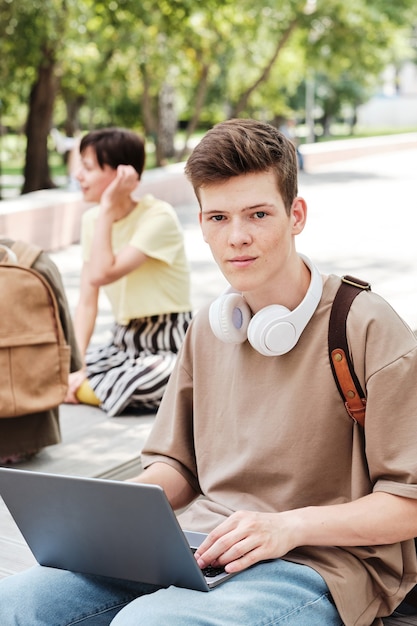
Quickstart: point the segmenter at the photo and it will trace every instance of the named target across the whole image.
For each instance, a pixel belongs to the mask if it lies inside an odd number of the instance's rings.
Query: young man
[[[348,335],[356,371],[367,394],[365,431],[348,416],[335,385],[328,357],[327,332],[330,309],[341,279],[335,276],[320,276],[312,263],[296,252],[295,239],[306,223],[306,203],[297,194],[297,164],[294,146],[276,128],[251,120],[230,120],[210,130],[189,158],[186,170],[199,199],[202,233],[232,290],[198,313],[191,324],[143,455],[145,470],[135,481],[162,485],[174,509],[190,506],[178,516],[183,528],[210,533],[195,555],[200,566],[219,564],[237,575],[207,593],[173,587],[163,589],[38,567],[0,582],[0,622],[6,626],[18,623],[53,624],[172,625],[278,624],[363,626],[380,623],[379,616],[390,615],[416,581],[416,558],[413,537],[417,535],[417,472],[414,443],[417,439],[417,341],[411,331],[385,301],[370,291],[357,296],[349,313]]]

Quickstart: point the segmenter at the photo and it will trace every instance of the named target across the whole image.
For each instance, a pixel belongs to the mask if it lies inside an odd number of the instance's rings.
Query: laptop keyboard
[[[225,573],[225,570],[223,566],[212,566],[210,565],[205,568],[201,570],[204,576],[208,578],[212,578],[223,573]],[[191,548],[193,555],[196,551],[196,548]]]

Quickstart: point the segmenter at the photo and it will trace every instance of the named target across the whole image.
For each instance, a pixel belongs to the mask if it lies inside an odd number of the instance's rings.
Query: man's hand
[[[200,567],[203,568],[209,565],[218,566],[224,566],[227,572],[232,573],[241,571],[262,560],[281,557],[294,547],[290,540],[289,528],[280,520],[286,514],[274,513],[266,513],[247,511],[237,511],[210,533],[197,550],[195,556]]]

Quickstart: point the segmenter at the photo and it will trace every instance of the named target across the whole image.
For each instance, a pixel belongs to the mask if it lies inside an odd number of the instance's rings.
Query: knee
[[[198,624],[198,617],[192,612],[191,599],[184,597],[190,594],[199,594],[202,592],[193,592],[189,590],[172,586],[172,587],[152,591],[143,595],[132,601],[120,610],[111,622],[111,626],[137,626],[139,623],[148,626],[160,626],[168,623],[172,626],[185,626],[188,624]]]
[[[51,572],[46,568],[36,566],[21,573],[12,575],[0,581],[0,624],[41,623],[41,622],[32,621],[35,616],[42,620],[42,612],[45,611],[44,617],[45,619],[44,623],[48,623],[50,615],[47,607],[49,606],[52,584],[50,577]]]

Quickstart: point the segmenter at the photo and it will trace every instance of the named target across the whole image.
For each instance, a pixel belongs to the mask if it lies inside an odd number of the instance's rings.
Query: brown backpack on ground
[[[9,418],[44,411],[58,406],[64,400],[67,389],[70,364],[70,348],[66,342],[61,324],[57,302],[52,288],[48,281],[31,266],[43,251],[36,246],[22,242],[15,242],[11,249],[0,245],[0,368],[2,381],[0,387],[0,418]]]

